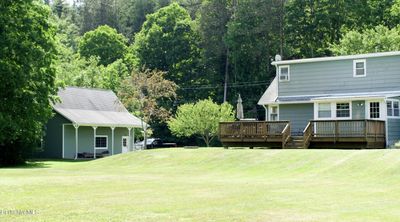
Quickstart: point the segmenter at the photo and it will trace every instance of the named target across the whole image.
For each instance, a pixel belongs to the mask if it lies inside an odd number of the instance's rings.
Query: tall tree
[[[157,69],[167,72],[166,78],[173,81],[181,86],[187,85],[197,81],[198,73],[197,67],[199,55],[199,49],[197,44],[198,38],[193,28],[192,20],[186,10],[177,4],[174,3],[166,7],[162,8],[156,12],[147,16],[147,19],[139,33],[135,36],[134,51],[135,55],[138,61],[138,67],[146,67],[150,69]]]
[[[118,30],[118,16],[117,18],[118,13],[117,0],[84,0],[83,5],[81,11],[82,20],[81,33],[83,34],[91,30],[95,29],[99,26],[103,25],[107,25]]]
[[[346,15],[345,6],[345,1],[343,0],[332,1],[328,0],[310,0],[306,1],[300,0],[289,0],[286,6],[287,18],[286,33],[288,44],[292,46],[293,51],[290,53],[293,57],[297,58],[314,57],[330,55],[330,51],[328,49],[329,44],[337,42],[340,38],[341,34],[341,29],[345,22]]]
[[[384,26],[380,25],[372,29],[368,29],[360,32],[354,31],[350,31],[345,34],[339,43],[332,45],[330,48],[335,55],[345,55],[358,54],[379,52],[394,51],[400,51],[400,25],[396,28],[390,29]]]
[[[127,48],[126,44],[127,40],[123,35],[118,33],[115,29],[105,25],[106,26],[101,26],[94,30],[89,32],[85,33],[79,43],[79,51],[80,55],[88,58],[92,56],[96,56],[99,57],[99,63],[103,65],[108,65],[115,61],[124,57]]]
[[[157,5],[157,0],[121,0],[119,4],[119,26],[120,30],[124,35],[130,39],[133,39],[135,33],[139,32],[142,26],[146,19],[146,15],[153,13],[156,9]]]
[[[241,1],[237,6],[233,18],[229,21],[226,41],[230,50],[229,57],[232,69],[228,84],[229,90],[228,97],[228,101],[235,102],[239,93],[245,98],[243,102],[245,112],[253,118],[258,118],[257,113],[249,113],[255,112],[257,101],[264,91],[266,86],[275,73],[271,66],[271,60],[275,55],[281,51],[281,37],[280,26],[278,26],[280,17],[279,13],[282,6],[281,1],[275,0],[249,0]]]
[[[53,26],[49,24],[50,9],[42,3],[32,0],[5,0],[0,2],[0,79],[1,83],[0,88],[0,165],[6,165],[17,164],[23,162],[27,156],[36,145],[42,135],[43,126],[52,115],[52,109],[50,103],[53,100],[57,90],[54,84],[55,72],[53,65],[55,57],[55,43],[54,38],[55,30]]]
[[[232,15],[232,9],[231,0],[207,0],[209,1],[204,1],[200,10],[199,26],[199,30],[201,38],[201,43],[203,58],[205,66],[204,67],[209,76],[210,76],[213,83],[221,84],[225,83],[229,74],[229,68],[228,47],[226,41],[225,42],[227,31],[227,25]],[[216,87],[216,97],[215,99],[219,101],[226,100],[226,91],[220,87]],[[225,97],[218,96],[223,94]]]

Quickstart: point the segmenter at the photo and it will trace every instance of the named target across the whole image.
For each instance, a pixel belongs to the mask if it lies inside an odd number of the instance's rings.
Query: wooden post
[[[365,124],[364,129],[364,134],[366,141],[367,139],[368,136],[367,135],[368,130],[367,132],[368,124],[367,120],[364,120],[364,126]]]
[[[339,134],[339,130],[338,123],[339,123],[336,119],[335,124],[335,144],[338,140]]]

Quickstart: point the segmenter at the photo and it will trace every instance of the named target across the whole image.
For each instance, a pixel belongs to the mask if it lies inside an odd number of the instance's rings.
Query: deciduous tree
[[[206,100],[201,100],[194,104],[193,103],[185,104],[179,106],[176,115],[168,121],[168,125],[173,134],[179,137],[188,137],[193,135],[197,135],[201,137],[204,141],[208,148],[210,144],[217,134],[219,122],[224,121],[234,121],[234,112],[233,108],[230,104],[226,103],[219,105],[215,103],[210,99]]]
[[[173,82],[164,78],[165,72],[156,70],[144,69],[143,71],[133,70],[132,75],[124,80],[119,90],[118,95],[126,108],[137,116],[141,117],[142,121],[142,126],[145,130],[144,140],[146,141],[147,123],[151,125],[154,119],[165,122],[171,116],[171,105],[164,105],[167,103],[171,103],[175,100],[176,96],[177,85]]]
[[[55,75],[55,71],[53,67],[56,51],[54,37],[55,33],[55,29],[49,22],[50,11],[49,7],[38,1],[28,0],[3,0],[0,4],[0,97],[0,165],[8,165],[22,163],[27,156],[38,143],[42,135],[43,130],[43,126],[52,115],[51,101],[54,101],[54,96],[57,90],[54,84]]]
[[[122,34],[120,34],[114,29],[108,26],[104,25],[99,27],[92,31],[85,33],[79,43],[79,53],[84,57],[88,58],[92,56],[96,56],[99,57],[99,63],[103,65],[107,65],[119,59],[123,58],[127,48],[126,44],[127,40]]]
[[[354,31],[350,31],[345,34],[338,44],[333,44],[330,48],[335,55],[346,55],[368,53],[380,52],[393,51],[400,51],[400,25],[396,28],[390,29],[386,27],[381,25],[376,27],[372,29],[368,29],[360,32]]]

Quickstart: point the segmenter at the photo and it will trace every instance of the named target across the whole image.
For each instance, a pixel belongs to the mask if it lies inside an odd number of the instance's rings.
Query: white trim
[[[290,67],[289,65],[285,65],[283,66],[279,66],[278,69],[279,70],[278,73],[278,78],[279,82],[289,82],[290,80]],[[286,68],[288,69],[287,78],[287,79],[282,80],[281,77],[281,70],[282,68]]]
[[[344,100],[337,101],[323,102],[324,101],[314,102],[314,119],[319,120],[345,120],[352,119],[352,101]],[[321,118],[320,119],[318,115],[319,105],[321,103],[330,103],[331,109],[331,117]],[[349,117],[337,117],[337,103],[349,103]]]
[[[271,116],[271,114],[275,114],[276,113],[272,113],[272,107],[276,107],[277,109],[277,114],[276,112],[277,118],[278,119],[274,120],[275,121],[279,121],[280,116],[279,113],[279,106],[277,103],[276,105],[272,105],[268,106],[269,109],[268,114],[269,112],[268,119],[269,121],[274,121],[272,119]]]
[[[111,143],[112,147],[112,150],[111,155],[114,155],[114,133],[115,127],[111,127],[112,133],[112,145]]]
[[[124,153],[129,152],[129,147],[128,149],[129,145],[129,137],[127,136],[122,136],[121,141],[121,153]],[[124,152],[124,148],[123,141],[125,138],[127,142],[126,144],[126,148],[125,146],[126,149],[126,152]]]
[[[366,59],[360,59],[358,60],[353,60],[353,77],[358,78],[362,77],[366,77],[367,70],[367,66]],[[357,69],[356,64],[359,63],[363,63],[364,74],[362,75],[357,75]]]
[[[131,150],[131,129],[133,128],[128,128],[128,152],[132,151]]]
[[[293,60],[279,61],[275,61],[270,64],[274,65],[279,65],[296,64],[303,63],[320,62],[327,61],[348,60],[361,59],[372,58],[390,56],[396,56],[400,55],[400,51],[393,51],[391,52],[372,53],[366,54],[351,55],[345,56],[325,57],[315,58],[301,59]]]
[[[99,149],[103,150],[108,149],[108,135],[97,135],[96,133],[95,137],[94,146],[95,150],[98,149]],[[97,147],[96,144],[96,140],[97,138],[101,138],[104,137],[106,138],[106,147]]]
[[[385,100],[381,99],[383,100],[366,100],[365,103],[365,109],[366,119],[379,120],[386,120],[387,118],[387,113],[386,104]],[[379,104],[379,118],[371,118],[370,115],[370,103],[372,103],[373,102],[378,102]]]
[[[387,118],[390,119],[388,118],[393,119],[400,119],[400,100],[396,99],[386,99],[385,101],[386,110],[387,109],[387,103],[386,105],[387,102],[391,102],[392,110],[392,115],[388,116],[390,115],[387,115],[387,110],[386,111]],[[394,105],[393,107],[394,102],[398,102],[399,104],[399,116],[394,116]]]
[[[132,144],[131,144],[133,148],[133,150],[136,150],[135,139],[135,131],[133,128],[132,133]]]
[[[78,157],[78,146],[79,148],[78,141],[79,143],[78,136],[78,132],[79,134],[78,130],[79,126],[80,125],[74,124],[73,125],[75,129],[75,159],[79,158]]]
[[[335,113],[334,111],[335,119],[340,120],[352,119],[352,101],[338,101],[334,103],[333,103],[335,107]],[[349,117],[337,117],[337,104],[339,103],[348,103],[349,105]]]
[[[64,146],[65,142],[65,124],[62,124],[62,159],[66,158],[65,157],[65,144]]]

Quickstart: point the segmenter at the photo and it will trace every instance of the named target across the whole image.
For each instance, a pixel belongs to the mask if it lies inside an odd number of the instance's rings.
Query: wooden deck
[[[221,142],[223,143],[224,147],[254,147],[258,146],[275,147],[281,147],[285,145],[290,138],[290,126],[289,121],[270,121],[272,122],[264,121],[239,121],[235,122],[221,122],[219,125],[219,137]]]
[[[314,148],[384,148],[385,146],[386,137],[385,122],[378,120],[311,120],[304,131],[304,146]]]
[[[377,120],[311,120],[303,131],[303,140],[300,141],[301,146],[291,147],[292,142],[291,130],[289,121],[248,121],[226,122],[221,122],[219,126],[219,137],[224,147],[262,147],[285,148],[376,148],[384,148],[386,139],[385,122]],[[297,144],[300,142],[296,139]]]

